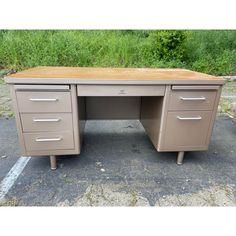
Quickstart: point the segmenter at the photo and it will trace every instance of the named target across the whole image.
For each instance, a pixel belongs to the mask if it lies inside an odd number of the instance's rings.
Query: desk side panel
[[[209,145],[211,140],[211,137],[214,125],[215,120],[217,115],[218,107],[223,86],[220,86],[220,87],[217,92],[217,95],[216,96],[214,105],[211,118],[211,121],[208,132],[207,140],[206,144],[208,148]]]
[[[80,145],[80,152],[81,150],[82,143],[83,141],[83,137],[86,121],[86,98],[84,97],[77,97],[78,105],[78,111],[79,127],[79,131],[80,143],[79,141]]]
[[[14,86],[15,85],[8,85],[10,86],[10,90],[14,112],[16,125],[18,136],[18,138],[20,146],[21,153],[22,155],[26,155],[27,154],[26,151],[24,139],[23,134],[23,130],[20,116],[18,106],[16,92]]]
[[[73,127],[74,141],[75,145],[75,149],[80,155],[81,147],[81,140],[82,136],[83,126],[80,125],[80,121],[79,116],[80,118],[80,113],[83,114],[83,110],[80,111],[79,107],[79,103],[78,101],[76,87],[75,85],[71,85],[71,95],[72,109]],[[81,116],[82,118],[82,115]]]
[[[161,119],[163,100],[163,97],[142,97],[141,102],[141,110],[140,121],[145,129],[147,134],[155,147],[157,149],[158,142],[159,138],[160,125]]]

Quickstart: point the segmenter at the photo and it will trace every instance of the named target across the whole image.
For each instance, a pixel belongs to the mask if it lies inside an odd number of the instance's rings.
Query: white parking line
[[[32,158],[30,157],[20,157],[11,169],[7,174],[0,184],[0,201],[4,199],[5,195],[7,194],[10,189],[14,184],[18,177],[22,172],[25,167],[30,159]]]

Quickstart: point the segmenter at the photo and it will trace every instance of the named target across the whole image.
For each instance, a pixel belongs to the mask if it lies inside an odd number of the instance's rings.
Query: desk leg
[[[178,165],[182,165],[183,163],[184,153],[185,152],[182,151],[178,152],[177,163]]]
[[[56,170],[57,168],[56,160],[56,156],[55,155],[51,155],[50,158],[51,170]]]

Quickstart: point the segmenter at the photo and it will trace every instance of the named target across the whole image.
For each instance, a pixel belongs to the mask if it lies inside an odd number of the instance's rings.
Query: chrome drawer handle
[[[181,100],[188,101],[202,101],[206,100],[206,98],[202,96],[203,97],[180,97]]]
[[[203,118],[201,116],[195,117],[183,117],[177,116],[177,119],[182,120],[200,120]]]
[[[35,141],[38,142],[44,142],[57,141],[61,141],[62,139],[62,137],[57,137],[59,138],[36,138]]]
[[[54,118],[56,119],[33,119],[34,122],[58,122],[62,119],[58,118]]]
[[[51,102],[58,101],[58,98],[44,98],[46,99],[40,98],[31,98],[28,100],[36,102],[49,102],[47,101]]]

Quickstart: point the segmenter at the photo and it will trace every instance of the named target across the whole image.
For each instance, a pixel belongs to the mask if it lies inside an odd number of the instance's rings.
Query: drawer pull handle
[[[58,118],[54,118],[56,119],[33,119],[34,122],[58,122],[62,119]]]
[[[35,102],[53,102],[58,101],[58,98],[44,98],[46,99],[42,98],[31,98],[28,100]]]
[[[35,141],[38,142],[46,142],[57,141],[61,141],[62,139],[62,137],[57,137],[59,138],[36,138]]]
[[[201,116],[195,117],[183,117],[177,116],[177,119],[182,120],[200,120],[203,118]]]
[[[204,97],[180,97],[181,100],[188,101],[203,101],[207,99]]]

